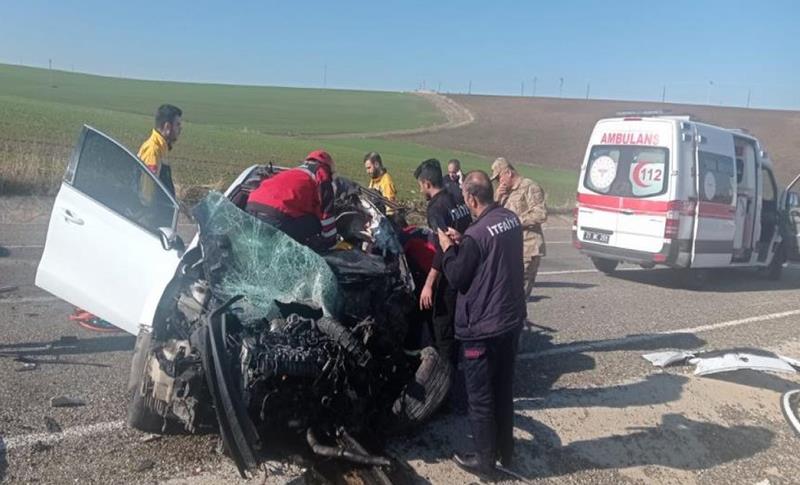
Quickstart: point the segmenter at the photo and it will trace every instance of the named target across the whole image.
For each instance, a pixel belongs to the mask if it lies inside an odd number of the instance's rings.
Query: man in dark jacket
[[[458,292],[455,326],[455,337],[461,341],[461,354],[465,376],[469,407],[469,417],[475,444],[475,454],[455,454],[454,459],[461,468],[485,478],[493,474],[497,455],[504,466],[510,466],[513,454],[513,413],[512,384],[519,333],[526,318],[526,309],[523,282],[523,235],[520,220],[514,213],[494,204],[491,182],[484,171],[472,171],[465,177],[462,188],[465,202],[475,220],[463,235],[452,229],[437,231],[443,252],[442,269],[448,281]]]
[[[259,186],[249,196],[246,207],[248,212],[279,229],[294,239],[317,250],[330,249],[337,241],[334,210],[334,194],[332,180],[334,169],[334,161],[326,151],[317,150],[310,153],[299,167],[283,171],[262,181]]]
[[[437,247],[428,276],[421,291],[420,306],[422,310],[432,309],[433,336],[437,349],[442,357],[452,364],[456,363],[454,330],[453,329],[456,303],[456,292],[441,275],[442,248],[438,245],[437,229],[445,230],[452,228],[459,232],[464,232],[472,221],[468,209],[443,187],[443,177],[439,160],[429,159],[422,162],[415,171],[414,175],[418,182],[420,191],[428,202],[427,211],[427,223],[433,232],[431,242]]]

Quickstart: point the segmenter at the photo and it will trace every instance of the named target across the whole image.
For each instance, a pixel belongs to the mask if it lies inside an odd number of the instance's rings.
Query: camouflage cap
[[[504,157],[499,157],[492,163],[491,170],[492,170],[491,177],[492,181],[496,180],[504,170],[511,168],[511,166]]]

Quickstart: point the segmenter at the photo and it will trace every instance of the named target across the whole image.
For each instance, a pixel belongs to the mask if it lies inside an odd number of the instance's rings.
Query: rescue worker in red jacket
[[[304,162],[298,167],[283,171],[264,180],[260,184],[249,196],[246,208],[248,212],[284,232],[295,240],[316,250],[324,250],[333,247],[337,241],[337,236],[334,213],[334,193],[332,181],[335,165],[331,156],[325,151],[317,150],[308,154]]]

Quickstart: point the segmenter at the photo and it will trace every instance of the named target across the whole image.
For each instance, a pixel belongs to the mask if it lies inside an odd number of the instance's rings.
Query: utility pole
[[[48,68],[49,72],[50,82],[51,87],[55,87],[53,76],[52,65],[52,59],[48,59]]]
[[[324,65],[323,74],[323,88],[326,88],[327,86],[327,64]]]
[[[438,84],[437,89],[437,93],[441,93],[441,81],[439,81]]]
[[[748,88],[747,100],[746,107],[749,108],[750,108],[751,96],[751,88]]]
[[[560,78],[559,91],[559,97],[562,97],[563,90],[564,78],[562,77]]]
[[[586,94],[586,100],[590,99],[589,98],[590,90],[590,83],[587,83]]]
[[[533,88],[532,97],[534,97],[536,96],[536,92],[538,77],[534,77],[533,80]]]
[[[472,82],[470,79],[468,89],[468,94],[471,95]]]
[[[709,82],[707,90],[707,105],[710,105],[711,103],[711,90],[714,85],[714,82],[711,80],[709,80]]]
[[[662,87],[662,93],[661,102],[664,103],[665,103],[666,91],[666,87],[664,84]]]
[[[521,89],[520,96],[523,97],[524,95],[524,81],[521,81]]]

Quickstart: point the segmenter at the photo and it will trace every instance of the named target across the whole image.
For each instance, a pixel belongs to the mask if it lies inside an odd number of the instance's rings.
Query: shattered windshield
[[[200,228],[200,241],[213,294],[222,301],[242,294],[245,298],[236,304],[242,308],[241,320],[245,322],[265,318],[272,318],[279,315],[276,300],[281,303],[303,303],[322,310],[325,315],[338,317],[340,300],[339,288],[334,274],[323,258],[307,247],[300,244],[281,231],[241,210],[223,195],[217,192],[210,192],[207,197],[196,206],[193,211]]]

